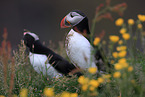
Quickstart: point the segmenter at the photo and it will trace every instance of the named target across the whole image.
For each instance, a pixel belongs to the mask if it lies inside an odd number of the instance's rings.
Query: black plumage
[[[65,59],[59,55],[54,52],[50,49],[43,45],[42,44],[40,41],[41,40],[37,40],[35,41],[34,37],[30,36],[32,35],[26,34],[23,38],[24,42],[29,49],[32,53],[41,54],[45,54],[43,55],[49,56],[51,57],[49,61],[50,65],[51,63],[53,67],[59,72],[65,75],[71,74],[72,71],[76,71],[74,70],[78,71],[78,72],[73,73],[76,74],[78,76],[82,75],[83,74],[79,72],[78,70],[75,69],[77,69],[77,67],[70,63]]]

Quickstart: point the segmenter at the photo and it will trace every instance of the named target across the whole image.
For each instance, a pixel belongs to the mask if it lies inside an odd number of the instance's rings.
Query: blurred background
[[[6,27],[8,32],[8,39],[11,43],[13,49],[17,48],[17,46],[20,42],[20,41],[23,37],[23,29],[27,29],[31,31],[36,33],[40,38],[41,41],[45,41],[46,45],[48,45],[50,39],[51,40],[57,45],[59,40],[60,41],[64,41],[66,33],[71,29],[69,28],[65,29],[61,29],[60,26],[60,22],[61,20],[66,14],[75,9],[78,9],[82,11],[88,16],[90,27],[91,27],[92,20],[95,14],[96,7],[100,4],[105,2],[105,0],[0,0],[0,44],[2,40],[2,36],[4,27]],[[136,19],[138,14],[145,14],[145,0],[112,0],[112,5],[115,4],[126,2],[128,6],[123,16],[123,18],[127,20],[127,19],[131,18]],[[115,26],[114,22],[105,19],[100,22],[97,22],[95,35],[99,34],[103,29],[105,30],[106,34],[104,39],[105,39],[109,38],[107,37],[106,36],[114,34],[118,34],[119,29],[120,28]],[[115,14],[114,15],[114,20],[115,20],[120,17],[119,15]]]

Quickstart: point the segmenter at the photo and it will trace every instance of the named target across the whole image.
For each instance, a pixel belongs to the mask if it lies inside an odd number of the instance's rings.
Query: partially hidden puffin
[[[66,51],[68,56],[72,62],[73,63],[82,69],[86,69],[90,67],[96,67],[100,70],[98,71],[107,71],[103,69],[105,68],[104,67],[102,63],[104,60],[100,52],[102,51],[97,51],[95,55],[92,54],[92,52],[94,49],[92,45],[90,44],[89,39],[90,29],[89,31],[88,19],[86,15],[82,12],[79,10],[75,10],[70,12],[62,19],[60,24],[61,28],[66,28],[70,27],[72,28],[67,35],[65,42]],[[98,63],[101,62],[101,64]]]
[[[51,50],[43,45],[41,43],[38,36],[34,33],[28,32],[30,31],[26,31],[25,30],[23,39],[25,44],[29,49],[30,50],[29,57],[30,61],[34,68],[34,69],[36,72],[46,74],[53,78],[54,77],[61,77],[63,75],[73,75],[73,74],[78,76],[82,75],[82,74],[77,67],[70,63],[62,57]]]
[[[80,11],[78,10],[74,10],[76,11],[72,11],[65,16],[62,20],[60,25],[62,29],[63,28],[72,27],[72,28],[67,35],[65,42],[66,51],[69,58],[72,62],[73,63],[81,69],[85,70],[89,68],[90,67],[95,67],[97,68],[94,55],[92,55],[92,52],[93,48],[90,43],[88,39],[86,38],[90,33],[88,23],[88,19],[86,15]]]

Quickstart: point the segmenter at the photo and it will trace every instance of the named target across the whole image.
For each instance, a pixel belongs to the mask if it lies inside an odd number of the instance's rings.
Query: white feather
[[[87,39],[81,34],[77,32],[72,29],[71,29],[67,36],[65,43],[66,49],[67,54],[70,59],[72,62],[73,63],[78,66],[82,69],[86,70],[87,68],[92,67],[96,67],[94,57],[94,55],[91,55],[91,53],[93,49],[93,48]]]
[[[54,77],[58,77],[63,76],[55,70],[54,67],[53,67],[48,63],[47,62],[48,60],[46,55],[34,54],[30,52],[29,55],[30,62],[32,65],[35,71],[39,73],[43,73],[43,75],[48,75],[53,78]]]

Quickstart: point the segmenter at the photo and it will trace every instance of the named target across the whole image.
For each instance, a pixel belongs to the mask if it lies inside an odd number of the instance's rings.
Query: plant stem
[[[110,10],[110,7],[107,7],[105,8],[101,11],[96,14],[95,15],[95,16],[92,22],[91,32],[90,37],[90,41],[92,45],[93,42],[93,38],[95,30],[96,22],[97,22],[96,19],[97,17],[104,13],[108,10]]]

